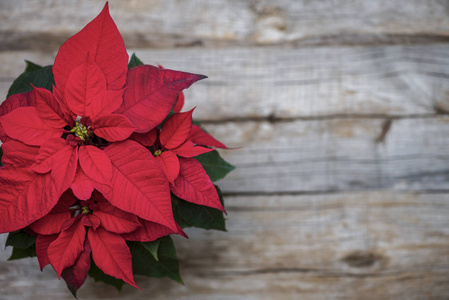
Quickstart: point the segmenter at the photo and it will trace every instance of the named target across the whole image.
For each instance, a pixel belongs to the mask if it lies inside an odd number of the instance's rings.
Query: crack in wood
[[[384,121],[381,127],[381,131],[379,135],[375,140],[375,143],[379,144],[380,143],[384,143],[385,139],[386,136],[390,129],[393,122],[393,120],[392,119],[388,119]]]

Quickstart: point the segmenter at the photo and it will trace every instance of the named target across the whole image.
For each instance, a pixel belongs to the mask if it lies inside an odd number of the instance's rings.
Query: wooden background
[[[187,229],[190,239],[175,238],[185,286],[163,279],[136,278],[144,293],[126,285],[121,295],[107,285],[89,280],[79,292],[80,299],[352,299],[449,299],[449,1],[441,0],[364,0],[295,1],[233,0],[174,1],[154,0],[112,1],[109,6],[130,53],[135,52],[144,62],[207,75],[209,79],[195,84],[186,94],[186,109],[196,106],[195,115],[211,133],[227,144],[242,149],[220,152],[225,158],[237,166],[237,170],[219,183],[225,193],[228,215],[228,233]],[[0,4],[0,94],[5,95],[12,81],[25,67],[24,58],[42,64],[52,64],[58,47],[99,13],[105,2],[92,0],[48,1],[2,0]],[[10,249],[0,250],[0,299],[73,299],[63,283],[49,267],[41,274],[35,259],[7,262]]]

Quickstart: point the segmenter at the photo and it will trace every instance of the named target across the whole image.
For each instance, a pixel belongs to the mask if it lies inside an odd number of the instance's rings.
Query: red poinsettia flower
[[[128,58],[123,41],[110,15],[107,3],[102,12],[82,30],[64,43],[57,54],[53,68],[55,84],[52,92],[38,87],[28,93],[9,97],[2,105],[0,111],[0,136],[4,143],[5,167],[0,170],[0,232],[7,232],[23,228],[48,214],[56,204],[64,191],[70,188],[79,199],[87,201],[96,187],[112,205],[126,212],[134,214],[143,220],[160,224],[174,231],[179,230],[172,214],[169,186],[165,175],[156,160],[146,148],[131,140],[125,140],[134,132],[147,132],[159,125],[173,108],[182,90],[206,76],[168,70],[146,65],[133,68],[128,71]]]

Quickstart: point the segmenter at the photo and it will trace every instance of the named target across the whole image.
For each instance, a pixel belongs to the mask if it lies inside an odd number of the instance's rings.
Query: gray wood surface
[[[130,53],[135,52],[144,62],[210,76],[186,91],[186,110],[196,106],[194,117],[202,121],[207,130],[235,150],[220,150],[221,155],[238,168],[219,183],[225,194],[228,233],[188,229],[189,240],[175,237],[184,285],[165,279],[136,278],[143,292],[126,285],[121,293],[106,285],[88,280],[79,292],[79,299],[285,299],[405,299],[449,299],[449,6],[448,0],[374,1],[363,0],[315,1],[215,0],[211,1],[111,0],[110,9]],[[79,30],[101,10],[105,2],[93,0],[15,1],[0,1],[0,95],[5,96],[12,81],[25,67],[24,58],[43,65],[52,64],[58,48],[65,39]],[[41,274],[36,259],[7,262],[11,249],[0,250],[0,299],[73,299],[64,284],[48,266]]]

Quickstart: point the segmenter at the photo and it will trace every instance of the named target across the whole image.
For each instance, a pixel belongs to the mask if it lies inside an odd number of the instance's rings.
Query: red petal
[[[92,215],[84,215],[81,219],[84,226],[88,226],[93,228],[95,230],[100,226],[101,222],[100,218],[98,216]]]
[[[55,234],[53,235],[38,235],[36,239],[36,253],[40,267],[41,271],[42,271],[44,267],[50,263],[48,256],[48,252],[47,252],[49,245],[59,236]]]
[[[36,164],[32,166],[31,170],[41,173],[45,173],[49,172],[52,168],[54,163],[54,155],[63,149],[68,146],[66,140],[59,138],[48,140],[45,144],[40,147],[39,154],[35,158]]]
[[[66,230],[61,232],[58,237],[55,241],[51,243],[48,249],[48,256],[51,264],[55,270],[59,278],[63,270],[73,265],[83,250],[84,246],[86,231],[84,225],[79,221],[74,223],[71,227]]]
[[[67,285],[67,286],[74,296],[76,297],[76,293],[78,289],[82,286],[86,279],[90,268],[90,256],[92,251],[89,243],[86,238],[84,245],[84,250],[83,250],[73,266],[64,270],[61,274]]]
[[[108,115],[105,115],[95,119],[93,122],[92,128],[97,136],[101,137],[111,142],[115,142],[124,140],[130,136],[134,132],[135,128],[128,118],[123,115],[117,114],[112,114]]]
[[[34,94],[32,91],[25,93],[12,95],[2,102],[0,106],[0,116],[6,115],[17,108],[22,107],[35,106],[35,101]],[[11,139],[6,134],[0,122],[0,140],[4,143]]]
[[[119,234],[131,232],[135,230],[141,226],[136,216],[132,214],[123,211],[113,206],[107,202],[101,202],[97,204],[96,210],[93,213],[93,215],[98,217],[101,222],[101,226],[108,231]]]
[[[185,142],[189,135],[191,130],[192,124],[192,117],[193,109],[189,111],[184,113],[175,113],[165,122],[160,134],[159,138],[162,146],[167,149],[173,149],[179,146]]]
[[[172,234],[179,234],[187,238],[187,236],[184,232],[180,227],[175,231],[169,228],[154,222],[148,221],[141,219],[140,221],[142,226],[136,230],[130,233],[124,234],[122,235],[126,240],[131,241],[137,241],[146,242],[153,241],[161,237],[166,236]]]
[[[53,160],[54,160],[51,173],[52,178],[58,191],[61,193],[65,191],[70,187],[74,180],[78,163],[78,148],[69,145],[68,145],[53,156]]]
[[[135,287],[139,288],[134,281],[132,269],[132,259],[130,251],[124,239],[120,235],[108,232],[100,227],[96,231],[92,230],[88,230],[88,239],[92,249],[92,257],[95,263],[104,273],[122,280]]]
[[[207,133],[202,130],[200,126],[194,125],[192,125],[192,129],[190,133],[189,139],[195,144],[197,145],[208,146],[227,149],[225,148],[228,148],[222,143],[217,140]]]
[[[179,173],[180,165],[179,167],[179,162],[177,156],[173,153],[169,151],[164,151],[158,156],[156,158],[165,174],[171,183],[173,183]]]
[[[118,111],[128,117],[133,124],[137,127],[136,132],[146,132],[162,123],[174,106],[182,90],[187,88],[195,82],[202,79],[207,78],[204,76],[165,69],[161,69],[148,65],[134,67],[130,71],[129,69],[123,103]]]
[[[46,174],[42,175],[28,170],[10,167],[4,167],[0,169],[0,233],[11,232],[25,227],[37,220],[48,214],[58,201],[60,194],[56,190],[52,180],[50,174]]]
[[[178,197],[184,200],[200,205],[208,206],[214,208],[224,211],[224,209],[220,201],[218,194],[214,185],[200,163],[195,158],[179,158],[180,166],[180,173],[174,184],[171,187],[172,192]]]
[[[176,103],[175,107],[173,109],[174,112],[177,113],[181,112],[182,109],[184,105],[184,94],[185,93],[181,92]]]
[[[216,149],[211,148],[207,148],[200,146],[194,146],[194,144],[189,140],[186,141],[186,142],[177,148],[172,150],[171,151],[177,155],[184,157],[194,157],[214,150]]]
[[[87,176],[96,181],[103,184],[110,184],[110,180],[112,176],[112,167],[111,162],[108,156],[100,149],[90,145],[85,146],[81,146],[79,149],[79,162],[83,170]],[[87,200],[86,198],[82,200]]]
[[[131,135],[131,138],[141,144],[145,146],[153,146],[156,140],[158,134],[158,130],[157,129],[153,129],[148,132],[144,133],[136,133],[136,132]]]
[[[78,166],[75,176],[74,181],[71,185],[70,187],[77,198],[81,200],[86,200],[90,199],[94,188],[91,182],[91,180],[84,172],[81,168],[82,167]]]
[[[124,90],[109,90],[105,92],[103,97],[93,100],[88,108],[88,112],[87,114],[93,118],[103,115],[108,115],[117,110],[121,105],[123,101],[123,96]]]
[[[55,128],[64,128],[68,123],[64,118],[64,113],[59,103],[55,98],[51,92],[46,89],[42,88],[37,88],[33,86],[33,90],[35,97],[36,104],[36,108],[38,112],[41,119],[49,126]]]
[[[123,88],[126,78],[128,60],[128,56],[121,36],[116,26],[109,13],[107,2],[102,12],[81,31],[66,41],[61,47],[56,57],[53,69],[54,79],[58,88],[64,91],[66,83],[71,72],[74,69],[84,62],[88,53],[92,56],[106,77],[107,85],[107,89],[112,89],[117,90]]]
[[[70,74],[66,83],[64,93],[67,104],[73,113],[85,117],[91,117],[91,111],[89,108],[92,102],[102,101],[103,98],[106,91],[106,79],[100,67],[94,62],[92,57],[88,54],[84,63],[74,69]]]
[[[40,118],[36,107],[20,107],[5,115],[0,117],[0,121],[6,134],[11,138],[21,141],[26,144],[34,146],[39,146],[44,144],[49,139],[58,138],[63,134],[62,129],[57,129],[49,126]]]
[[[155,158],[151,154],[148,149],[133,141],[126,141],[113,144],[104,150],[109,157],[113,166],[112,187],[112,191],[102,190],[99,186],[101,192],[114,206],[123,210],[134,214],[144,219],[162,224],[175,230],[176,226],[172,213],[170,193],[167,180]]]
[[[39,147],[29,146],[22,143],[14,140],[10,140],[2,145],[1,146],[3,153],[1,160],[4,165],[13,165],[17,168],[18,167],[27,167],[31,166],[34,162],[35,157],[39,154]]]

